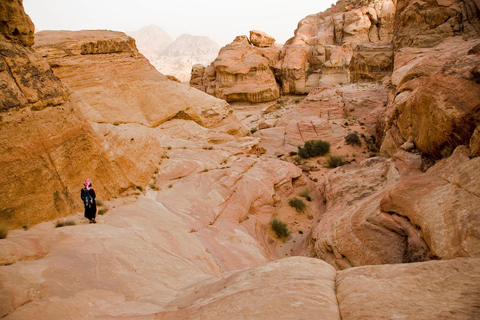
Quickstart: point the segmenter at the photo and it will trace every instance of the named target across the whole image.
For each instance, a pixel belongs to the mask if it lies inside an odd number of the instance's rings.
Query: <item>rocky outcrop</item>
[[[327,203],[327,210],[314,234],[316,254],[339,269],[364,265],[415,262],[436,259],[453,259],[457,257],[476,257],[480,255],[479,238],[476,230],[480,229],[478,208],[480,199],[478,194],[480,187],[476,181],[479,158],[469,159],[469,149],[460,146],[451,157],[438,163],[425,173],[420,172],[421,161],[420,156],[401,151],[388,161],[381,158],[374,158],[363,162],[360,166],[331,172],[322,187]]]
[[[321,85],[347,84],[353,82],[377,82],[390,75],[393,69],[393,25],[396,7],[396,1],[389,0],[375,1],[345,1],[341,0],[326,11],[315,15],[311,15],[300,21],[294,37],[287,41],[281,50],[271,50],[270,69],[274,70],[274,77],[269,77],[279,83],[280,92],[284,94],[306,94]],[[238,40],[237,46],[229,45],[228,51],[238,50],[233,59],[231,52],[226,58],[221,56],[222,51],[214,64],[216,72],[219,73],[217,60],[224,61],[231,65],[250,65],[253,69],[264,70],[263,64],[252,58],[253,50],[245,52],[247,45],[243,46],[238,45],[243,41]],[[250,43],[257,47],[263,48],[268,47],[273,48],[274,39],[260,31],[250,31]],[[228,88],[232,88],[232,84],[223,77],[220,69],[220,76],[216,81],[215,95],[230,102],[228,95],[223,95],[219,89],[224,83]],[[207,84],[198,82],[199,76],[192,73],[191,85],[202,90]],[[271,101],[275,95],[269,95],[260,99],[244,98],[240,99],[253,102]],[[252,74],[247,77],[263,84],[267,84],[261,74]],[[242,93],[239,89],[250,90],[241,86],[244,76],[239,80],[234,80],[239,84],[235,91]],[[274,81],[268,81],[270,88],[274,85]],[[256,49],[264,57],[265,53]],[[234,72],[239,70],[230,70]]]
[[[391,79],[392,91],[388,111],[386,115],[386,128],[382,151],[384,155],[391,156],[405,141],[410,141],[423,153],[437,159],[447,156],[459,145],[468,144],[479,121],[480,111],[477,98],[480,94],[480,86],[476,75],[479,63],[479,38],[480,22],[478,18],[478,8],[470,1],[443,1],[440,5],[410,1],[403,1],[399,6],[395,23],[395,70]]]
[[[212,127],[235,134],[245,132],[233,118],[228,116],[229,108],[225,102],[199,92],[176,82],[170,81],[163,75],[157,72],[137,50],[134,45],[134,40],[122,33],[109,31],[45,31],[37,33],[37,44],[35,48],[42,54],[53,67],[56,74],[75,92],[74,96],[83,112],[89,121],[104,123],[136,123],[152,128],[174,117],[186,117],[203,126]],[[91,47],[98,54],[84,54],[84,50]],[[112,57],[102,53],[113,53]],[[116,63],[109,63],[114,57]]]
[[[254,31],[250,31],[250,43],[257,47],[263,48],[266,47],[270,47],[274,45],[275,43],[275,39],[264,32],[257,30],[252,30]]]
[[[221,49],[218,56],[210,67],[206,68],[202,76],[199,73],[199,65],[192,69],[191,85],[196,88],[211,94],[228,102],[243,101],[247,101],[255,103],[275,100],[280,96],[279,87],[276,81],[272,66],[277,62],[280,49],[273,45],[274,39],[259,31],[252,31],[253,43],[245,36],[239,36],[230,44]]]
[[[294,37],[286,42],[280,60],[276,66],[277,78],[281,79],[281,86],[284,93],[304,94],[323,84],[343,84],[359,81],[377,81],[390,74],[393,66],[393,48],[391,44],[396,2],[389,0],[381,1],[338,1],[336,5],[324,12],[306,17],[299,24]]]

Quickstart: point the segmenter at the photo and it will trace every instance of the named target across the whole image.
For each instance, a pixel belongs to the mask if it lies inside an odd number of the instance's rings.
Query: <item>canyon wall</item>
[[[4,195],[0,204],[2,220],[13,227],[28,227],[44,220],[64,216],[81,209],[80,190],[85,179],[92,178],[96,190],[106,199],[132,187],[144,187],[150,179],[164,151],[154,130],[161,123],[177,117],[192,119],[201,125],[240,136],[247,132],[231,114],[226,102],[168,80],[156,71],[137,50],[133,39],[121,33],[104,31],[60,32],[44,32],[37,35],[37,43],[34,48],[34,26],[23,10],[21,1],[9,1],[1,6],[2,25],[0,74],[2,81],[0,147],[4,156],[1,162],[1,190]]]
[[[480,122],[480,107],[478,103],[480,92],[478,69],[480,64],[479,19],[480,8],[473,1],[444,1],[440,4],[427,2],[405,1],[400,2],[397,11],[394,30],[395,66],[390,85],[392,89],[385,121],[386,130],[382,150],[384,155],[390,156],[402,145],[407,142],[412,143],[424,154],[436,159],[448,156],[458,145],[469,144],[472,136]]]
[[[240,38],[225,47],[213,64],[215,72],[203,70],[204,76],[200,77],[200,65],[192,69],[191,85],[228,101],[239,101],[262,102],[278,99],[278,89],[283,94],[303,94],[308,93],[320,85],[339,84],[347,84],[353,82],[376,82],[391,74],[393,67],[393,49],[392,40],[396,1],[383,0],[381,1],[340,1],[324,12],[309,16],[300,21],[294,37],[287,41],[284,46],[274,47],[271,40],[261,44],[257,40],[264,41],[270,37],[261,32],[255,31],[251,32],[250,39]],[[248,81],[250,83],[261,83],[261,89],[248,88],[243,84]],[[223,92],[222,87],[238,91],[234,98]],[[271,48],[267,54],[262,49],[267,47]],[[236,69],[232,67],[242,64],[242,68]],[[242,92],[248,92],[249,96],[245,96]],[[212,85],[214,89],[208,90]]]

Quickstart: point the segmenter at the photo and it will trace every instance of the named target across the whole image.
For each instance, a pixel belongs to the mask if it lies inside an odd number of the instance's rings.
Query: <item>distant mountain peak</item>
[[[182,34],[163,51],[161,55],[172,57],[191,57],[208,56],[217,55],[219,50],[222,47],[210,38],[206,36],[199,36],[188,34]]]
[[[171,36],[160,27],[155,25],[148,25],[150,26],[145,26],[136,31],[128,32],[126,33],[132,37],[136,40],[137,47],[141,50],[142,48],[150,51],[156,55],[160,55],[162,51],[175,41]]]

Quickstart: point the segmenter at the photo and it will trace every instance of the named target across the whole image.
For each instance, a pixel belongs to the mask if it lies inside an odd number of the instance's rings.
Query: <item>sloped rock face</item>
[[[406,141],[411,141],[423,153],[438,159],[449,155],[456,146],[468,143],[479,121],[480,111],[477,98],[480,94],[480,85],[476,75],[480,61],[479,46],[480,23],[478,19],[478,8],[470,1],[451,2],[445,1],[438,5],[425,2],[404,1],[399,5],[395,26],[395,70],[392,76],[392,96],[386,116],[386,130],[382,151],[384,155],[390,156]]]
[[[393,315],[398,318],[431,319],[474,319],[480,316],[478,305],[480,289],[477,277],[479,273],[480,259],[458,259],[447,261],[434,261],[423,263],[381,266],[373,266],[349,269],[338,273],[336,284],[337,298],[342,319],[360,319],[364,318],[379,319],[391,319]]]
[[[291,93],[300,94],[307,93],[321,84],[332,84],[347,83],[359,81],[377,81],[390,74],[393,66],[393,48],[391,44],[396,2],[389,0],[382,1],[338,1],[336,5],[324,12],[306,17],[299,24],[294,37],[287,42],[282,52],[280,62],[276,65],[277,77],[282,81],[282,89],[285,94]]]
[[[274,39],[263,33],[258,31],[252,31],[251,36],[254,40],[254,44],[245,36],[239,36],[230,44],[221,49],[218,56],[213,63],[211,67],[207,67],[202,76],[200,76],[198,67],[192,69],[191,85],[196,88],[211,94],[228,102],[243,101],[247,101],[255,103],[275,100],[279,97],[280,91],[273,70],[273,65],[277,62],[280,48],[273,46]],[[214,70],[209,70],[213,66]]]
[[[415,262],[433,259],[452,259],[458,257],[478,257],[480,253],[480,241],[478,236],[480,199],[478,193],[480,189],[476,178],[479,158],[469,159],[469,149],[460,146],[451,157],[438,163],[425,173],[420,172],[421,161],[419,157],[403,151],[395,155],[394,159],[386,161],[381,158],[368,160],[359,167],[342,170],[335,170],[329,174],[323,186],[323,191],[327,201],[327,211],[314,233],[316,254],[339,269],[364,265]]]
[[[122,33],[109,31],[80,31],[76,32],[54,31],[37,33],[37,43],[36,48],[54,68],[55,72],[75,93],[74,97],[78,100],[83,112],[89,121],[113,123],[136,123],[150,127],[155,127],[173,117],[187,117],[206,127],[214,127],[235,134],[243,134],[242,129],[229,114],[228,106],[225,102],[199,92],[179,83],[169,80],[155,70],[144,57],[140,55],[134,45],[134,40]],[[111,63],[114,58],[116,63]]]
[[[396,50],[406,47],[433,47],[439,44],[445,39],[457,35],[463,35],[467,37],[477,37],[480,30],[480,26],[479,9],[478,4],[471,0],[454,1],[450,0],[431,2],[421,2],[410,0],[398,2],[397,15],[395,22],[395,38],[394,42]]]
[[[31,47],[34,43],[34,26],[28,15],[26,15],[23,9],[22,0],[3,1],[0,5],[0,20],[2,23],[0,27],[0,33],[2,40],[19,44],[26,47]]]

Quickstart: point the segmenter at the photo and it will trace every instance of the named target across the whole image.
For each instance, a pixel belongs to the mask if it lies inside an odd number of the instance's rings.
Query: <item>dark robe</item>
[[[88,192],[91,196],[93,200],[92,206],[89,208],[85,206],[85,210],[84,214],[85,218],[89,219],[90,220],[95,219],[97,210],[96,208],[96,204],[95,197],[96,197],[95,192],[92,188],[88,189],[84,188],[81,191],[81,195],[82,201],[84,201],[86,193]]]

